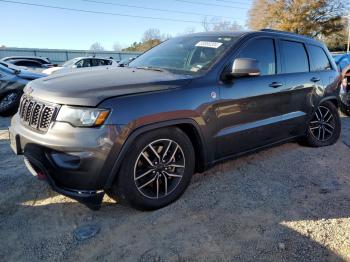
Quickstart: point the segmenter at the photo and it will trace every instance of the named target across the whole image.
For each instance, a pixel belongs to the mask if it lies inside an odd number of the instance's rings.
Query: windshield
[[[128,67],[145,68],[155,68],[168,70],[172,72],[190,74],[194,74],[201,73],[209,69],[218,59],[218,58],[228,50],[238,38],[237,37],[215,36],[189,36],[187,37],[182,37],[171,39],[159,45],[140,56],[130,63]]]
[[[70,67],[76,63],[76,62],[80,60],[80,58],[76,58],[66,61],[63,65],[62,63],[62,67]]]

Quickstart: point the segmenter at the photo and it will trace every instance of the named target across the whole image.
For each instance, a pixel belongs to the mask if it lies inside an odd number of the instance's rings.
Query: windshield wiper
[[[148,70],[156,71],[161,72],[169,72],[169,71],[164,69],[155,67],[144,66],[142,67],[136,67],[137,69]]]

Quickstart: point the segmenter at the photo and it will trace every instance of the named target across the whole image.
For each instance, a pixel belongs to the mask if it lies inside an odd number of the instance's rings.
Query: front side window
[[[310,55],[311,67],[311,71],[319,71],[330,70],[331,68],[331,66],[327,56],[326,55],[323,49],[317,46],[310,45],[309,47]]]
[[[198,74],[206,71],[237,41],[238,37],[226,36],[189,36],[174,38],[166,41],[138,57],[128,65],[129,67],[144,68],[153,68],[164,69],[173,72],[187,74]]]
[[[305,49],[304,44],[297,42],[282,40],[281,43],[281,47],[282,59],[284,67],[284,72],[287,73],[294,73],[309,72],[309,67],[307,54]]]
[[[237,58],[249,58],[256,59],[258,62],[261,75],[272,75],[276,73],[276,60],[274,43],[273,39],[264,38],[258,39],[250,41],[239,54]]]

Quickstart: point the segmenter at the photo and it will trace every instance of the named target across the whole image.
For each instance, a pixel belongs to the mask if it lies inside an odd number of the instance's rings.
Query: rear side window
[[[284,67],[284,72],[287,73],[292,73],[309,72],[309,67],[307,54],[305,49],[304,44],[297,42],[281,40],[281,47],[282,59]]]
[[[41,64],[35,61],[16,61],[12,63],[16,64],[15,65],[19,66],[34,67],[40,68],[41,66]]]
[[[99,62],[101,60],[97,59],[93,59],[91,60],[92,62],[91,61],[92,65],[90,66],[99,66],[100,65]]]
[[[330,70],[331,68],[331,66],[327,56],[326,55],[323,49],[317,46],[310,45],[309,48],[310,53],[311,71],[319,71]]]
[[[250,58],[258,60],[259,64],[259,68],[262,75],[272,75],[276,73],[276,60],[274,43],[273,39],[264,38],[260,39],[256,39],[249,42],[240,53],[237,58]]]

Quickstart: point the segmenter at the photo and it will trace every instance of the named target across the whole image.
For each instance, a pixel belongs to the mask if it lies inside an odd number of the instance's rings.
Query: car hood
[[[44,73],[48,75],[53,74],[51,73],[61,70],[63,67],[56,66],[58,67],[53,67],[43,70],[43,74]]]
[[[24,92],[37,99],[60,104],[86,106],[96,106],[104,100],[111,97],[147,92],[166,90],[183,86],[189,82],[192,77],[187,75],[179,75],[168,72],[164,72],[141,69],[117,67],[109,68],[98,68],[86,70],[79,70],[79,72],[73,72],[54,75],[40,79],[35,80],[27,84]]]

